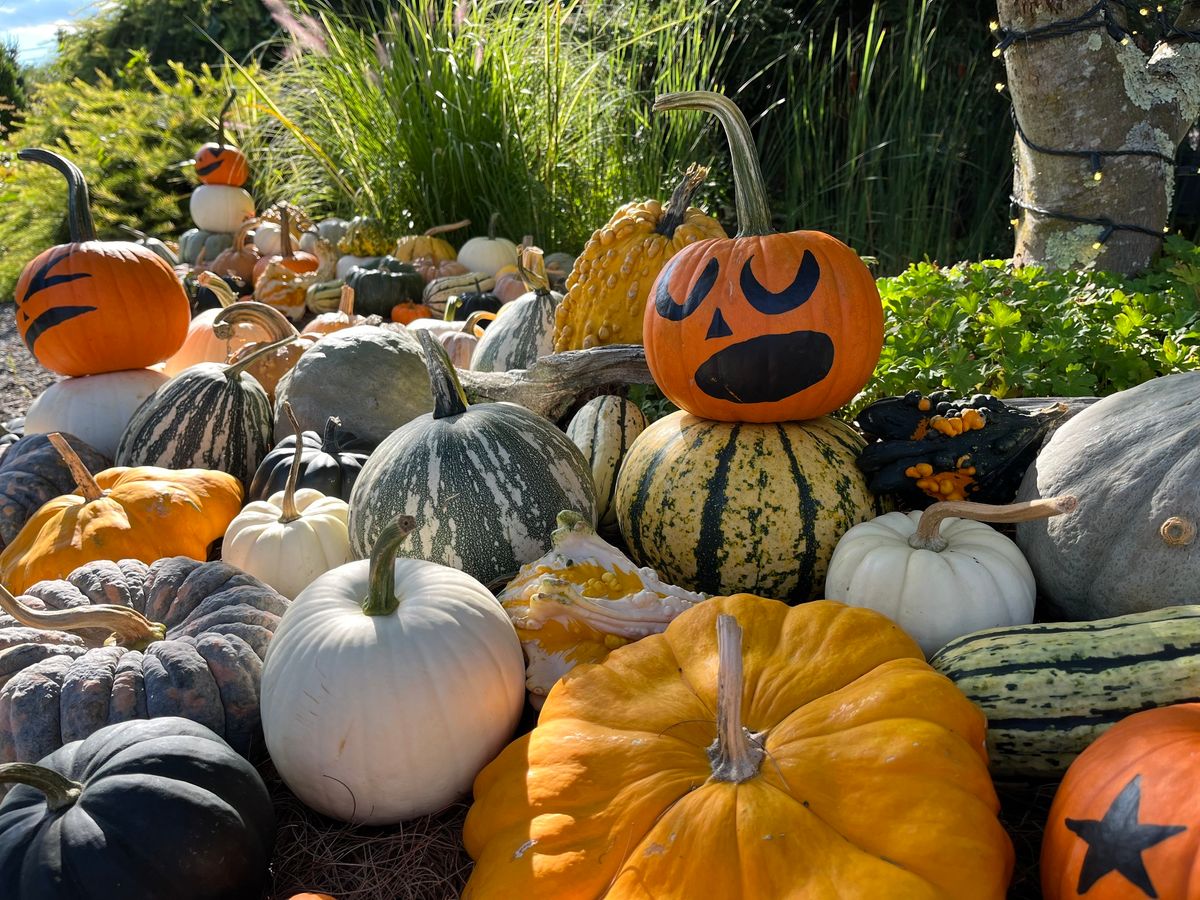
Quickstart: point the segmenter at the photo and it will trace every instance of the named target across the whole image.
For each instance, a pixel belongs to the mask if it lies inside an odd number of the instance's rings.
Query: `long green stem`
[[[459,380],[454,366],[444,348],[428,329],[417,329],[417,335],[424,349],[434,402],[433,419],[440,419],[464,413],[468,407],[468,400]]]
[[[68,228],[71,242],[75,243],[95,241],[97,237],[90,209],[89,193],[86,181],[80,169],[72,162],[59,154],[40,148],[29,148],[18,151],[18,158],[24,161],[38,162],[52,167],[66,178],[68,189]]]
[[[362,606],[364,614],[371,616],[386,616],[394,612],[400,605],[395,593],[395,580],[394,563],[400,548],[409,535],[416,527],[416,520],[413,516],[401,515],[384,528],[375,542],[370,559],[368,595]]]
[[[12,762],[0,765],[0,784],[24,784],[43,793],[49,811],[56,812],[69,807],[79,800],[84,785],[69,779],[52,769],[28,763]]]
[[[719,93],[703,91],[692,91],[659,95],[652,106],[655,111],[682,109],[707,111],[716,116],[724,129],[730,150],[735,189],[735,199],[739,228],[737,237],[772,234],[771,215],[757,152],[749,126],[743,114],[734,102]]]

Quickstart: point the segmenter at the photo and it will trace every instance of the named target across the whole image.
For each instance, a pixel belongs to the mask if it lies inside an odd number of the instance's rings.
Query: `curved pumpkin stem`
[[[652,107],[654,111],[682,109],[703,110],[715,115],[724,129],[730,150],[735,189],[735,198],[739,228],[736,237],[774,234],[765,185],[756,149],[748,123],[736,104],[722,94],[705,91],[692,91],[666,94],[656,97]]]
[[[91,502],[102,498],[106,495],[99,486],[91,473],[76,452],[60,433],[55,432],[48,435],[49,440],[59,454],[63,462],[67,467],[75,481],[85,502]]]
[[[1073,496],[1067,495],[1054,498],[1046,498],[1005,505],[995,505],[964,501],[949,501],[934,503],[921,514],[916,531],[909,539],[909,547],[942,553],[949,544],[939,533],[940,526],[947,517],[955,517],[994,523],[1012,523],[1047,518],[1074,511],[1079,501]]]
[[[423,232],[423,236],[433,236],[467,227],[471,224],[471,220],[466,219],[453,223],[434,226]]]
[[[465,412],[468,406],[468,400],[457,376],[456,370],[445,349],[429,330],[423,328],[417,330],[419,339],[424,349],[434,402],[433,419],[439,419],[454,416]]]
[[[256,228],[263,220],[258,217],[249,217],[239,227],[235,234],[233,242],[233,248],[236,252],[241,253],[245,251],[245,244],[250,232]]]
[[[717,738],[707,751],[712,768],[712,776],[715,780],[740,783],[758,774],[765,754],[760,734],[751,733],[742,723],[743,668],[742,653],[742,630],[735,617],[728,614],[722,614],[717,617],[718,659],[717,709]]]
[[[227,364],[223,373],[228,380],[234,381],[250,366],[259,359],[292,342],[300,336],[297,332],[283,338],[264,345],[236,362]]]
[[[685,219],[695,194],[709,174],[709,168],[692,162],[687,169],[683,177],[675,188],[660,220],[655,229],[657,233],[670,237],[674,236],[675,232]]]
[[[329,416],[325,424],[322,435],[322,452],[332,456],[337,456],[337,435],[342,423],[339,417],[335,416]]]
[[[489,218],[487,229],[487,239],[490,241],[495,241],[496,225],[501,213],[497,212],[492,212]]]
[[[416,526],[416,518],[402,514],[384,528],[375,542],[370,559],[368,596],[362,606],[364,614],[372,616],[389,615],[399,607],[399,601],[395,595],[395,583],[394,562],[401,546]]]
[[[223,147],[227,145],[226,143],[224,125],[225,118],[235,102],[236,96],[236,88],[231,88],[228,96],[218,115],[217,124],[217,141],[218,147]]]
[[[248,323],[261,328],[267,333],[269,341],[277,341],[285,337],[297,337],[299,333],[288,319],[278,310],[266,304],[255,301],[239,301],[226,306],[213,320],[213,334],[219,339],[228,340],[233,337],[234,327],[239,324]]]
[[[541,294],[550,293],[550,286],[545,271],[543,252],[540,248],[533,246],[523,246],[517,260],[518,274],[529,291]]]
[[[237,296],[225,280],[211,271],[205,271],[196,276],[196,282],[212,291],[223,309],[229,308],[237,302]],[[227,340],[232,332],[216,336]]]
[[[149,644],[165,638],[166,630],[164,625],[151,621],[132,607],[104,604],[53,610],[35,610],[23,604],[4,586],[0,584],[0,609],[20,624],[35,628],[72,632],[82,630],[107,629],[113,632],[112,642],[135,649],[142,649]]]
[[[44,794],[47,808],[50,812],[57,812],[73,805],[79,799],[83,788],[82,784],[71,780],[49,768],[29,763],[11,762],[0,764],[0,784],[22,784],[33,788]]]
[[[282,524],[289,524],[302,516],[295,504],[295,494],[303,451],[303,431],[290,403],[285,400],[282,406],[293,428],[295,436],[295,450],[292,463],[285,486],[283,500],[281,506],[281,515],[278,521]]]
[[[65,177],[68,187],[68,225],[71,243],[95,241],[97,237],[90,209],[89,193],[86,181],[81,171],[73,162],[58,154],[42,148],[29,148],[18,151],[19,160],[37,162],[50,166]]]
[[[494,321],[497,317],[496,313],[488,311],[476,311],[469,316],[464,322],[461,331],[476,337],[481,337],[485,331],[477,324],[482,321]]]

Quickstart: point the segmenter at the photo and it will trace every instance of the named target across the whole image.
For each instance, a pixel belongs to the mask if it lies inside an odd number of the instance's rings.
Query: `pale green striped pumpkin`
[[[1021,779],[1061,777],[1075,757],[1112,725],[1138,710],[1200,700],[1200,606],[1190,604],[1086,622],[1044,623],[988,629],[952,641],[931,657],[930,664],[953,681],[986,714],[989,765],[994,775]]]
[[[664,580],[691,590],[720,595],[744,592],[792,602],[813,599],[821,592],[829,559],[838,540],[851,527],[876,515],[876,503],[855,463],[864,441],[849,425],[830,417],[788,423],[742,424],[715,422],[678,412],[652,423],[636,440],[621,465],[615,500],[621,532],[636,563],[654,568]]]
[[[349,524],[353,549],[361,557],[366,557],[383,528],[401,514],[413,515],[419,524],[402,548],[400,554],[460,568],[485,584],[513,577],[521,566],[548,551],[558,512],[565,509],[577,510],[589,521],[595,523],[595,491],[586,461],[571,440],[550,422],[520,406],[506,402],[469,405],[446,352],[428,330],[418,331],[429,364],[434,410],[397,429],[372,453],[357,479],[351,496]]]
[[[273,412],[265,390],[245,369],[259,358],[292,341],[294,334],[265,346],[234,365],[206,362],[188,367],[160,387],[135,410],[118,444],[115,459],[117,466],[157,466],[170,469],[199,468],[227,472],[247,485],[272,444]]]
[[[509,303],[503,305],[496,319],[489,323],[473,352],[470,368],[475,371],[498,372],[527,368],[540,357],[554,353],[554,336],[555,311],[563,295],[543,289],[532,291]]]
[[[629,448],[646,427],[646,420],[639,406],[626,398],[612,395],[605,395],[592,399],[582,406],[568,424],[566,433],[579,448],[590,465],[596,489],[599,528],[612,528],[617,522],[614,500],[618,473],[621,462]]]

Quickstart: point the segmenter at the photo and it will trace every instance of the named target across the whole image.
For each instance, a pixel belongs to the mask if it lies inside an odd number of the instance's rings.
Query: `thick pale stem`
[[[1005,505],[994,505],[963,501],[950,501],[935,503],[926,509],[920,517],[916,531],[908,540],[909,547],[940,552],[946,549],[948,543],[939,533],[941,523],[948,517],[954,517],[994,523],[1012,523],[1047,518],[1074,511],[1079,501],[1073,496],[1068,495],[1054,498],[1046,498]]]
[[[285,486],[283,500],[281,506],[281,515],[278,521],[282,524],[289,524],[302,516],[295,503],[295,491],[302,462],[303,446],[303,431],[290,403],[285,400],[283,406],[286,414],[293,428],[295,436],[295,450],[292,463]]]
[[[37,162],[50,166],[66,178],[68,189],[68,227],[71,243],[93,241],[97,239],[93,220],[90,211],[89,193],[86,181],[81,171],[73,162],[54,152],[39,148],[29,148],[18,151],[19,160]]]
[[[550,289],[549,281],[546,275],[543,253],[542,249],[532,246],[524,246],[518,255],[517,266],[519,276],[529,291],[537,293],[548,293]]]
[[[247,300],[230,304],[215,316],[213,322],[213,333],[217,338],[227,340],[233,337],[235,325],[248,323],[258,327],[265,331],[269,341],[276,341],[288,337],[296,337],[299,333],[288,319],[277,309],[261,302]]]
[[[696,163],[691,163],[683,177],[675,188],[655,231],[668,237],[673,237],[677,228],[684,221],[688,209],[695,194],[709,173],[709,169]]]
[[[23,784],[44,793],[48,811],[56,812],[72,806],[80,797],[83,785],[69,779],[52,769],[28,763],[12,762],[0,764],[0,784]]]
[[[113,632],[115,643],[137,648],[165,638],[165,628],[162,624],[153,622],[134,609],[123,606],[103,604],[56,610],[34,610],[24,605],[2,585],[0,585],[0,609],[18,622],[29,627],[70,632],[85,630],[108,630]]]
[[[497,317],[495,313],[488,311],[478,311],[471,314],[464,322],[461,331],[464,333],[479,337],[483,336],[484,330],[478,323],[482,321],[494,321]]]
[[[231,307],[237,300],[237,296],[226,282],[221,277],[210,271],[204,271],[196,277],[197,283],[209,289],[217,297],[218,301],[223,309]],[[232,332],[228,334],[216,334],[217,337],[227,339]]]
[[[742,723],[743,666],[742,661],[742,630],[735,617],[727,614],[720,614],[717,619],[718,655],[717,712],[717,738],[707,751],[712,768],[712,776],[715,780],[740,783],[758,774],[765,754],[760,735],[752,734]]]
[[[735,198],[739,227],[737,237],[774,234],[765,185],[752,135],[747,121],[735,103],[721,94],[703,91],[668,93],[657,97],[652,105],[655,111],[682,109],[704,110],[716,116],[724,129],[730,150],[735,189]]]
[[[453,223],[434,226],[423,232],[424,236],[434,236],[439,234],[457,230],[469,226],[472,220],[466,219]]]
[[[343,285],[339,298],[338,313],[343,316],[349,321],[353,319],[354,315],[355,297],[355,292],[354,288],[348,285]]]
[[[394,563],[400,548],[409,535],[416,527],[416,520],[413,516],[402,515],[387,525],[380,534],[374,545],[370,560],[368,596],[362,606],[364,614],[372,616],[389,615],[399,607],[399,601],[395,594],[395,580]]]
[[[48,435],[48,439],[57,451],[73,477],[85,502],[90,502],[100,499],[105,496],[104,492],[99,486],[91,473],[75,451],[60,433],[55,432]]]
[[[456,373],[456,370],[445,349],[428,329],[417,329],[417,335],[424,349],[434,402],[433,419],[439,419],[457,415],[466,411],[468,404],[467,398]]]
[[[259,359],[294,341],[299,335],[294,333],[281,339],[265,345],[235,363],[227,364],[224,373],[225,377],[231,381],[236,381],[246,369]]]
[[[251,231],[261,224],[262,220],[256,216],[248,219],[240,226],[235,234],[233,245],[235,252],[239,254],[247,251],[245,245]]]

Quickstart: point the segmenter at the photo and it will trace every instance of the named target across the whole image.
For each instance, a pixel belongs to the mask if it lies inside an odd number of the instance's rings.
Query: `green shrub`
[[[1161,260],[1138,278],[1088,271],[1049,272],[1036,267],[1014,269],[1009,262],[995,260],[940,268],[928,263],[915,264],[898,276],[879,280],[885,311],[886,339],[875,377],[855,403],[856,409],[875,397],[948,388],[962,393],[987,392],[1002,397],[1107,395],[1163,374],[1200,368],[1200,247],[1174,235],[1167,239]]]
[[[160,79],[138,62],[114,79],[104,75],[95,85],[78,80],[68,84],[46,84],[39,87],[24,126],[0,143],[0,300],[11,300],[16,279],[24,265],[44,248],[67,240],[65,186],[62,178],[44,166],[17,162],[14,152],[23,147],[46,147],[66,155],[80,167],[89,183],[93,214],[100,238],[129,238],[118,226],[122,224],[162,237],[176,236],[191,225],[187,205],[193,185],[190,169],[179,164],[190,159],[197,145],[208,139],[228,86],[206,68],[194,74],[174,65],[171,80]],[[148,89],[127,86],[129,82],[149,84]]]

